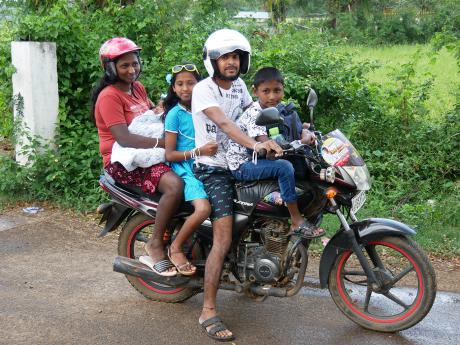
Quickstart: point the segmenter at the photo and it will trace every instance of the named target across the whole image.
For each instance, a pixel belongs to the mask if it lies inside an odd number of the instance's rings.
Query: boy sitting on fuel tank
[[[309,239],[319,237],[326,233],[323,229],[312,224],[301,215],[297,203],[297,196],[295,190],[295,170],[291,162],[283,159],[276,160],[262,159],[257,160],[257,156],[251,157],[246,147],[230,140],[226,157],[231,171],[236,180],[243,181],[253,181],[263,179],[277,179],[280,189],[281,196],[287,207],[291,217],[291,232]],[[263,142],[269,139],[266,128],[255,124],[256,118],[261,110],[270,107],[278,107],[284,95],[284,79],[280,71],[272,67],[261,68],[255,75],[253,83],[253,93],[258,99],[241,116],[236,122],[242,131],[259,142]],[[297,114],[292,114],[280,112],[286,121],[291,121],[296,123],[294,127],[287,124],[289,128],[296,128],[285,133],[285,139],[301,140],[302,143],[311,144],[316,140],[312,132],[302,130],[303,126]],[[274,135],[283,134],[283,128],[278,128],[279,133],[270,133]],[[256,150],[257,143],[254,147],[254,153]],[[298,139],[293,138],[293,133]],[[288,118],[286,115],[293,116]]]

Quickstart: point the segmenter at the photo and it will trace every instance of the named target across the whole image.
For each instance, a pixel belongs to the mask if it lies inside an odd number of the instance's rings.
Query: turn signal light
[[[332,199],[336,196],[338,192],[336,188],[331,187],[327,189],[325,194],[327,199]]]

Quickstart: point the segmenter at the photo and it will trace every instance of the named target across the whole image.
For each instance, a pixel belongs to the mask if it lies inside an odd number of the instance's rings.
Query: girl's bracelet
[[[253,147],[252,160],[252,161],[256,166],[257,164],[257,153],[256,149],[257,145],[261,144],[261,142],[256,142]]]
[[[156,143],[153,148],[156,148],[158,146],[159,140],[158,138],[154,138],[156,139]]]

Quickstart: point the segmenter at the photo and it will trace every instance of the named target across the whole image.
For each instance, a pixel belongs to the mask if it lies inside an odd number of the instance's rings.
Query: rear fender
[[[132,209],[128,207],[114,202],[104,204],[100,205],[97,210],[102,216],[99,224],[103,224],[105,221],[105,226],[99,233],[97,236],[99,238],[103,237],[109,232],[113,231],[122,223],[125,218],[127,218],[132,211]]]
[[[416,234],[416,231],[408,226],[400,222],[388,219],[376,218],[371,218],[350,224],[350,228],[358,235],[358,242],[364,244],[378,237],[387,236],[412,236]],[[326,288],[330,271],[337,256],[343,252],[352,248],[352,245],[349,237],[343,229],[332,237],[326,246],[321,257],[319,271],[320,282],[321,288]]]

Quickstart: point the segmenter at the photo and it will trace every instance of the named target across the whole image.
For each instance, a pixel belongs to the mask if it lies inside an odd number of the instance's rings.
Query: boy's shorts
[[[234,179],[229,169],[201,164],[199,166],[194,168],[194,173],[198,180],[202,182],[209,199],[212,209],[210,217],[211,221],[214,221],[224,217],[233,215]]]

